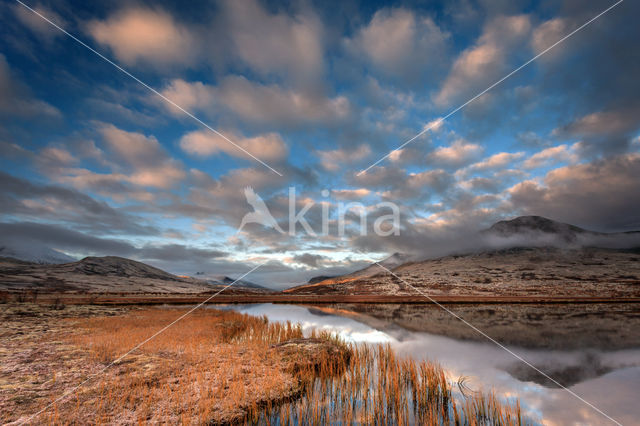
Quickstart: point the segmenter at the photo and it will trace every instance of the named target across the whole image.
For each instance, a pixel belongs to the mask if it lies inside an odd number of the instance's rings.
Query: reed
[[[523,425],[536,423],[522,415],[519,402],[512,404],[502,402],[492,393],[476,392],[469,395],[454,392],[455,382],[450,381],[442,368],[435,363],[427,361],[418,362],[408,358],[398,358],[389,345],[350,345],[351,356],[344,366],[334,361],[320,368],[321,374],[316,371],[301,371],[299,377],[304,384],[301,398],[283,403],[277,410],[262,410],[244,419],[246,424],[261,424],[266,423],[287,425],[340,423],[338,424],[434,425]]]
[[[492,393],[460,394],[441,367],[432,362],[398,357],[389,345],[348,345],[330,333],[313,331],[305,340],[300,325],[289,323],[270,323],[266,318],[210,309],[202,309],[191,314],[113,366],[73,396],[45,413],[44,423],[146,424],[151,423],[214,424],[225,423],[291,425],[358,424],[518,425],[532,423],[522,416],[519,403],[505,404]],[[176,309],[144,309],[117,316],[83,318],[69,324],[77,331],[67,338],[87,356],[87,374],[98,371],[184,313]]]

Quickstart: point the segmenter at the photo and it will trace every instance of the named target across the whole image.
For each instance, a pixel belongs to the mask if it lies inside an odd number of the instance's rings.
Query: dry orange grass
[[[230,312],[202,309],[191,314],[165,331],[82,388],[76,396],[48,411],[43,416],[46,421],[58,423],[81,423],[92,422],[108,424],[155,423],[192,423],[225,422],[243,418],[250,407],[257,407],[269,401],[292,395],[299,391],[298,381],[288,370],[288,364],[278,352],[270,349],[271,345],[302,336],[300,328],[291,324],[269,323],[266,319]],[[73,324],[79,331],[71,337],[72,343],[89,350],[91,362],[107,365],[184,313],[184,310],[151,309],[131,312],[123,316],[89,318]]]
[[[254,414],[249,420],[253,423],[265,423],[289,425],[359,424],[412,425],[513,425],[534,424],[522,416],[518,400],[511,404],[502,402],[492,393],[478,392],[470,396],[456,395],[452,383],[448,380],[444,370],[435,363],[427,361],[418,362],[407,358],[397,358],[389,345],[370,346],[366,345],[351,346],[351,356],[343,371],[336,371],[336,363],[323,365],[312,374],[302,374],[304,390],[300,398]]]
[[[202,309],[192,313],[79,389],[73,396],[53,406],[32,423],[63,424],[209,424],[235,422],[257,424],[388,424],[517,425],[529,423],[521,416],[519,404],[505,404],[492,394],[477,393],[470,397],[459,397],[442,369],[436,364],[397,357],[390,346],[346,345],[327,333],[318,333],[305,340],[299,325],[270,323],[266,319],[225,311]],[[66,320],[68,327],[76,330],[65,337],[74,347],[80,347],[85,377],[107,365],[182,315],[186,311],[178,309],[147,309],[127,312],[123,315]]]

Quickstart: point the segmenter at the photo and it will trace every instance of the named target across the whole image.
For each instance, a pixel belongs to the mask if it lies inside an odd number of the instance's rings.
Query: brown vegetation
[[[362,422],[384,424],[520,424],[523,420],[518,406],[504,405],[493,395],[479,394],[457,398],[453,380],[436,364],[397,358],[389,346],[348,346],[327,334],[316,334],[304,339],[299,325],[270,323],[266,319],[225,311],[202,309],[194,312],[118,362],[119,357],[186,312],[179,309],[118,309],[93,306],[73,306],[58,310],[42,305],[10,305],[11,315],[3,317],[11,327],[1,336],[3,347],[12,348],[1,353],[3,369],[0,375],[0,422],[23,421],[87,378],[94,377],[65,399],[53,405],[30,423],[96,423],[119,424],[146,423],[223,423],[322,424],[332,421],[347,423]],[[31,336],[30,329],[40,330]]]
[[[528,424],[532,422],[522,416],[518,400],[513,405],[501,403],[493,393],[472,392],[467,395],[456,391],[455,384],[437,364],[427,361],[418,362],[407,358],[398,358],[389,345],[359,345],[351,347],[350,364],[336,373],[336,364],[320,363],[320,369],[301,375],[304,389],[300,398],[256,413],[247,420],[252,423],[281,424],[287,425],[296,424],[320,425],[325,424],[379,424],[402,425],[418,424],[433,425],[517,425]]]

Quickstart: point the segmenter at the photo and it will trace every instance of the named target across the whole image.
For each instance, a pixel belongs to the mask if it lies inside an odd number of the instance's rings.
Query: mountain
[[[521,236],[535,233],[550,234],[566,242],[577,242],[578,236],[586,234],[601,235],[601,234],[586,230],[576,226],[559,222],[540,216],[523,216],[510,220],[499,221],[483,232],[486,234],[491,234],[503,237]]]
[[[500,221],[479,233],[480,238],[487,248],[534,247],[544,247],[574,248],[585,247],[614,248],[630,248],[640,246],[640,231],[606,233],[587,230],[574,225],[560,222],[540,216],[522,216],[511,220]]]
[[[338,277],[334,275],[319,275],[321,276],[316,276],[309,279],[307,283],[308,284],[315,284],[328,280]]]
[[[41,264],[58,264],[72,262],[77,260],[57,250],[47,247],[39,245],[32,245],[24,243],[17,243],[13,242],[0,245],[0,257],[4,257],[18,259],[23,261]]]
[[[125,258],[114,256],[107,256],[103,257],[87,257],[79,261],[55,266],[50,268],[50,270],[62,273],[92,275],[108,277],[144,278],[168,281],[178,281],[183,279],[177,276],[151,266],[144,263]]]
[[[285,293],[290,292],[298,292],[308,287],[314,287],[348,282],[372,276],[378,274],[384,270],[376,263],[373,263],[367,267],[345,275],[330,277],[325,277],[321,276],[312,278],[305,284],[284,290]],[[388,269],[392,269],[413,259],[415,257],[409,254],[396,252],[390,256],[378,262],[376,262]]]
[[[380,263],[399,277],[393,276],[375,264],[353,273],[287,289],[286,293],[301,294],[338,294],[407,295],[431,294],[446,295],[543,295],[640,296],[640,265],[639,258],[640,236],[639,232],[615,233],[598,233],[538,216],[525,216],[510,220],[497,222],[489,228],[467,238],[472,244],[457,253],[418,261],[419,257],[397,253]]]
[[[88,257],[78,261],[62,264],[50,265],[27,262],[9,258],[0,258],[0,289],[9,290],[70,291],[78,292],[125,293],[204,293],[223,289],[224,285],[188,277],[180,277],[138,261],[114,256]],[[228,292],[252,292],[257,290],[238,285],[224,291]]]
[[[237,287],[246,288],[264,291],[273,291],[258,284],[242,279],[237,280],[223,275],[219,276],[207,276],[204,280],[210,284],[214,285],[227,286],[233,283],[233,287]]]

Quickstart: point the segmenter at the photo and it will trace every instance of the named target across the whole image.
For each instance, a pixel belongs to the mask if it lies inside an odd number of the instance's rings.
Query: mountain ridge
[[[553,262],[553,256],[566,259],[567,264],[582,264],[598,278],[593,280],[582,272],[567,276],[566,267],[546,265],[544,281],[561,283],[563,274],[568,279],[593,283],[605,280],[610,275],[618,274],[633,282],[640,279],[640,271],[636,271],[636,251],[620,251],[620,246],[639,247],[640,243],[639,232],[611,233],[595,232],[540,216],[523,216],[512,219],[500,221],[477,233],[479,244],[474,248],[462,249],[452,254],[421,259],[415,255],[403,254],[405,261],[386,268],[397,273],[401,271],[411,276],[418,286],[425,282],[432,286],[475,293],[484,284],[490,284],[500,280],[501,289],[494,288],[490,291],[511,291],[507,285],[526,287],[534,281],[541,286],[534,291],[549,291],[544,282],[538,282],[536,262],[529,259],[539,259],[547,263]],[[404,294],[408,291],[399,279],[389,279],[389,274],[374,263],[368,267],[351,273],[286,289],[284,293],[299,294],[324,294],[337,292],[341,294],[356,294],[361,291],[367,294]],[[491,267],[503,271],[510,269],[509,261],[534,272],[486,274],[486,269]],[[610,259],[615,256],[620,259],[621,270],[619,274]],[[598,269],[589,257],[599,257],[602,268]],[[361,271],[375,270],[373,274],[357,274]],[[485,266],[478,259],[485,259]],[[464,280],[455,277],[464,276]]]
[[[87,292],[103,292],[108,293],[121,292],[144,293],[205,293],[224,289],[228,284],[211,283],[191,277],[178,276],[139,261],[116,256],[107,256],[101,257],[89,256],[77,261],[54,265],[33,263],[5,257],[0,258],[0,289],[15,291],[26,290]],[[258,291],[258,288],[244,287],[240,282],[225,291],[234,292]]]

